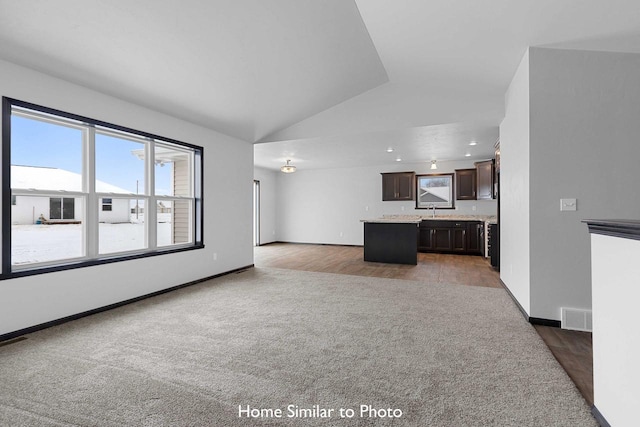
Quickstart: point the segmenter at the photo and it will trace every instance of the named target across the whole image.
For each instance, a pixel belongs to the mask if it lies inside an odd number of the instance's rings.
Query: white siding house
[[[83,197],[65,197],[63,192],[58,197],[19,195],[12,196],[12,224],[35,224],[42,215],[46,220],[75,221],[83,222]],[[58,191],[63,189],[67,191],[81,191],[81,175],[70,171],[55,168],[11,165],[11,188],[26,190],[33,189]],[[99,200],[99,222],[115,223],[130,222],[130,216],[129,199],[113,198]],[[97,192],[129,194],[128,191],[107,183],[96,180],[96,188]]]

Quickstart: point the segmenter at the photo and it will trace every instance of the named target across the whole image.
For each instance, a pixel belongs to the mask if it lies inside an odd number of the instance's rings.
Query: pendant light
[[[292,173],[296,171],[296,167],[292,165],[290,165],[290,161],[292,161],[288,159],[287,161],[286,159],[286,165],[281,166],[280,170],[284,173]]]
[[[432,170],[436,170],[437,168],[436,160],[432,160],[431,162],[431,166],[430,169]]]

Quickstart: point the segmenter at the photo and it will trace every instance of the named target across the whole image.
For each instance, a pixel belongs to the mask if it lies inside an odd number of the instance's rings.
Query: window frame
[[[443,173],[439,174],[424,174],[416,175],[415,185],[416,187],[416,209],[455,209],[455,194],[454,190],[455,186],[455,174],[451,173]],[[424,181],[436,180],[438,181],[444,179],[448,181],[448,195],[450,199],[447,203],[446,201],[440,202],[420,202],[421,192],[421,182]]]
[[[85,267],[199,249],[204,248],[203,235],[204,230],[203,211],[203,184],[204,148],[199,146],[98,120],[62,111],[7,97],[2,97],[2,151],[1,172],[2,183],[1,196],[2,204],[0,221],[2,232],[0,280],[12,278]],[[172,196],[167,198],[193,201],[190,216],[190,228],[192,237],[190,242],[174,244],[167,246],[157,246],[155,237],[150,239],[153,243],[140,250],[102,254],[86,250],[85,256],[78,258],[69,258],[43,263],[24,264],[18,267],[11,264],[12,241],[11,236],[12,195],[21,195],[24,191],[11,192],[11,123],[12,111],[14,107],[35,111],[44,117],[51,116],[51,120],[59,125],[67,120],[78,124],[89,133],[105,131],[120,135],[132,135],[137,139],[144,139],[148,141],[147,147],[154,147],[156,142],[192,152],[191,170],[189,177],[191,181],[191,193],[189,197]],[[100,198],[104,196],[112,198],[129,197],[128,194],[107,194],[95,192],[95,148],[90,148],[91,154],[85,153],[83,179],[89,181],[94,177],[94,182],[77,195],[85,198],[84,226],[86,233],[98,227],[98,214],[102,206]],[[145,206],[152,200],[154,204],[166,197],[162,195],[156,197],[155,188],[151,188],[151,194],[139,195],[140,199],[146,199]],[[157,234],[156,225],[145,224],[147,235]],[[93,236],[86,239],[89,245],[98,246],[98,236],[95,232]],[[29,195],[38,195],[41,191],[28,191]],[[64,197],[74,197],[73,193],[65,193]],[[153,172],[148,172],[147,176],[153,176]],[[88,163],[90,171],[86,171]],[[94,200],[96,206],[91,206]]]

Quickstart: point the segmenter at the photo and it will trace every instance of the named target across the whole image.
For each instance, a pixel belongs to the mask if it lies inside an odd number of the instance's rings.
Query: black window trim
[[[2,101],[2,132],[1,151],[2,155],[1,170],[2,186],[0,196],[2,201],[1,216],[2,244],[1,242],[2,254],[0,260],[2,270],[0,274],[0,280],[9,279],[34,275],[139,259],[200,249],[205,247],[203,239],[204,229],[204,147],[110,123],[74,114],[3,96]],[[123,132],[135,134],[143,137],[188,148],[194,150],[194,199],[195,205],[193,214],[194,228],[193,244],[188,246],[158,248],[135,254],[115,255],[107,255],[91,259],[61,261],[60,264],[40,266],[12,271],[11,257],[11,112],[14,106],[37,111],[81,122],[88,126],[98,126]]]

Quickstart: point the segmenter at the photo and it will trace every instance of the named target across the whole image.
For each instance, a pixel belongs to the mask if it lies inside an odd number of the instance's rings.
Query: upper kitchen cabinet
[[[382,173],[382,201],[403,201],[414,200],[415,176],[415,172],[399,172],[395,173]]]
[[[477,162],[475,163],[477,174],[477,187],[476,200],[490,200],[494,198],[494,160],[486,160],[488,161]]]
[[[455,170],[456,194],[456,200],[476,200],[476,179],[477,173],[475,168],[473,169],[459,169]]]

